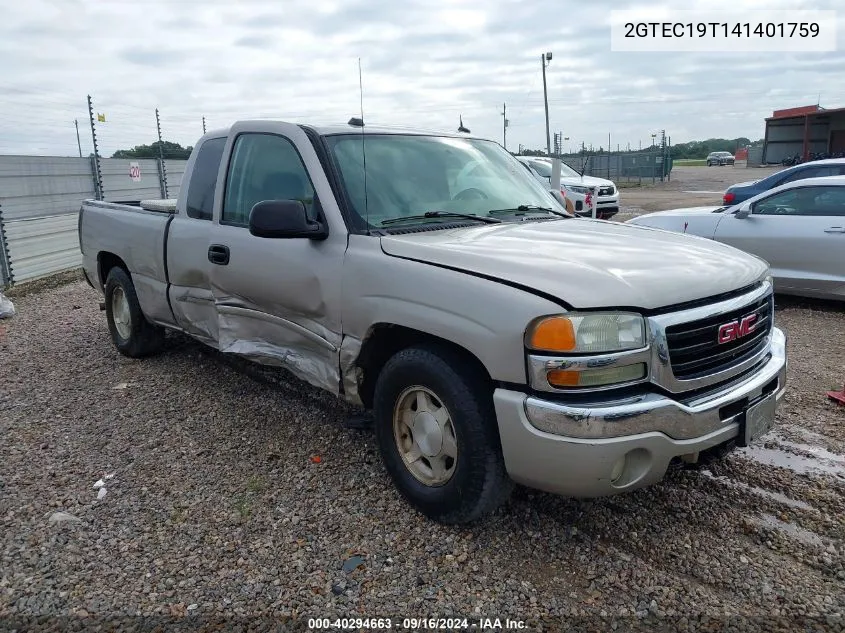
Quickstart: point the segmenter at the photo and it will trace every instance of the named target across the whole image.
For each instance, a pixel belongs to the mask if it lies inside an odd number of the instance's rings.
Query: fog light
[[[609,368],[589,369],[580,371],[566,370],[552,370],[547,373],[547,380],[552,387],[584,387],[608,385],[633,381],[644,378],[646,373],[646,366],[642,363],[624,366]]]

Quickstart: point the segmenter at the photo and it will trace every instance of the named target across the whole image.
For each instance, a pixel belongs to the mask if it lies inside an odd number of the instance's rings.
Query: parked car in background
[[[695,235],[725,243],[762,258],[770,264],[776,292],[795,295],[840,300],[845,300],[845,176],[804,179],[787,183],[731,207],[698,207],[653,213],[632,219],[628,223]]]
[[[561,180],[562,192],[566,197],[574,199],[574,213],[580,215],[587,215],[587,206],[584,201],[585,196],[589,194],[592,188],[598,188],[597,207],[597,218],[602,219],[609,219],[618,213],[619,207],[619,193],[614,181],[590,176],[583,176],[565,163],[561,162]],[[550,186],[552,173],[552,159],[543,157],[518,156],[517,159],[527,166],[537,179]]]
[[[780,171],[765,178],[736,184],[728,188],[723,195],[723,205],[733,205],[743,202],[763,192],[787,183],[803,179],[828,176],[845,175],[845,158],[839,158],[816,161],[811,163],[804,163]]]
[[[712,152],[707,156],[706,161],[707,166],[718,166],[733,165],[735,161],[735,157],[729,152],[724,151],[722,152]]]
[[[151,355],[166,345],[165,328],[181,332],[225,353],[288,369],[298,377],[373,414],[374,434],[386,471],[412,508],[445,523],[465,523],[485,516],[506,499],[514,483],[574,497],[600,497],[626,492],[661,481],[673,461],[695,462],[712,448],[719,454],[755,441],[771,429],[786,380],[786,336],[771,321],[774,300],[767,263],[723,244],[616,223],[574,217],[498,143],[466,135],[365,127],[352,120],[348,126],[313,126],[277,121],[243,121],[205,135],[193,147],[176,201],[123,203],[85,200],[78,220],[84,276],[104,297],[105,317],[114,347],[128,358]],[[754,318],[759,326],[739,339],[719,340],[717,333]],[[218,392],[210,380],[208,395],[238,399],[242,394]]]

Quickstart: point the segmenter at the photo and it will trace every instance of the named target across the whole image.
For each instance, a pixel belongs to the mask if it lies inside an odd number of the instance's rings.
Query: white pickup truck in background
[[[178,201],[143,203],[84,202],[79,227],[86,279],[105,296],[106,318],[115,347],[129,357],[142,357],[162,349],[166,329],[181,331],[219,350],[286,368],[304,380],[373,412],[375,435],[387,471],[408,502],[431,518],[450,523],[473,521],[505,501],[514,482],[559,494],[586,497],[623,493],[661,480],[672,460],[696,461],[701,453],[749,443],[770,429],[785,384],[785,335],[774,326],[772,287],[766,262],[727,246],[685,235],[571,216],[524,167],[497,143],[465,135],[372,128],[355,119],[346,126],[318,127],[271,121],[245,121],[201,137],[190,157]]]

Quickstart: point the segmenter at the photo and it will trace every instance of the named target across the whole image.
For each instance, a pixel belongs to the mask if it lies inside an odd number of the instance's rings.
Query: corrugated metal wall
[[[0,156],[0,286],[30,280],[77,267],[81,260],[78,244],[77,225],[78,211],[83,200],[95,197],[93,165],[91,159],[41,156]],[[105,199],[111,201],[133,201],[163,197],[158,159],[100,159]],[[187,160],[167,160],[168,197],[177,198]],[[135,170],[130,174],[132,163],[141,169]]]
[[[167,160],[165,161],[167,173],[168,195],[169,198],[177,198],[180,190],[182,181],[186,167],[187,161],[179,161]]]
[[[100,163],[103,183],[104,199],[108,201],[124,201],[162,198],[162,189],[159,170],[159,161],[152,159],[101,159]],[[137,165],[140,169],[136,173],[139,177],[139,181],[134,181],[130,175],[130,165]]]
[[[27,218],[50,216],[77,211],[81,200],[95,197],[90,159],[79,158],[36,156],[0,156],[0,199],[4,221],[9,222]]]
[[[6,223],[5,227],[7,235],[12,278],[16,284],[57,272],[81,266],[81,254],[79,249],[77,233],[77,222],[78,212],[74,213],[40,218],[33,218]]]

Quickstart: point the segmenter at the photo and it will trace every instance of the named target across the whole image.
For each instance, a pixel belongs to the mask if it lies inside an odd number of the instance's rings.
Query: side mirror
[[[257,203],[250,212],[249,221],[249,231],[253,236],[268,238],[305,238],[317,240],[325,239],[328,235],[327,228],[322,224],[308,218],[305,206],[300,200],[268,200]]]
[[[750,203],[744,203],[734,214],[737,219],[744,219],[748,218],[751,212],[751,207]]]

